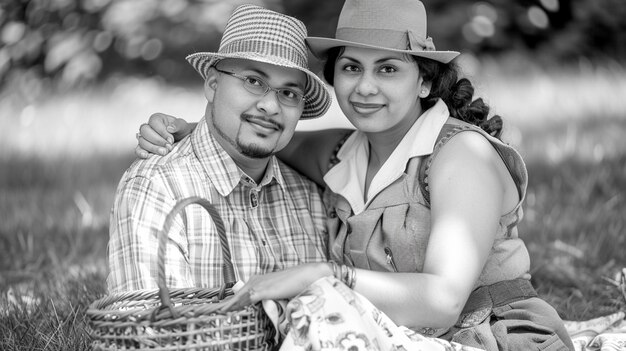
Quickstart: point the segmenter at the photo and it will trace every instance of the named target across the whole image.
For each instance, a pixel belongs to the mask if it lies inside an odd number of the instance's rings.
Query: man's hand
[[[166,155],[172,148],[173,143],[180,140],[191,132],[194,128],[196,124],[188,124],[185,120],[161,113],[156,113],[151,115],[147,124],[142,124],[139,129],[139,133],[137,133],[138,144],[135,150],[135,154],[141,158],[147,158],[150,153],[162,155]]]

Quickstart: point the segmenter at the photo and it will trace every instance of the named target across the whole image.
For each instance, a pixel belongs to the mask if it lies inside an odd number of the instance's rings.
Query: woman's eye
[[[360,70],[357,66],[353,65],[345,65],[343,69],[344,71],[351,72],[359,72]]]
[[[379,70],[383,73],[393,73],[397,72],[397,69],[395,67],[391,66],[384,66]]]

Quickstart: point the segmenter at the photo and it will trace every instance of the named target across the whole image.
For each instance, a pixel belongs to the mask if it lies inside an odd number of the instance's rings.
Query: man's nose
[[[277,114],[282,108],[277,96],[278,92],[273,89],[269,89],[267,93],[261,97],[257,103],[257,108],[262,111],[269,115]]]

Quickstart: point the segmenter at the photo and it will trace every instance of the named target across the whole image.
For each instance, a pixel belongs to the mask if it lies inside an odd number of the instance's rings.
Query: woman
[[[338,130],[301,133],[279,157],[325,187],[332,262],[311,264],[252,278],[231,301],[231,308],[262,300],[293,299],[289,305],[291,345],[322,345],[340,340],[366,343],[388,339],[392,345],[412,346],[396,339],[399,324],[419,333],[484,349],[574,349],[557,312],[537,295],[530,284],[528,251],[517,233],[527,184],[526,168],[518,152],[498,139],[502,128],[500,117],[487,119],[489,108],[481,99],[473,100],[473,87],[467,79],[458,79],[456,66],[451,62],[458,52],[436,51],[432,40],[426,37],[426,15],[422,3],[416,0],[347,0],[340,16],[335,38],[307,38],[312,53],[326,60],[324,76],[334,88],[340,108],[357,130],[353,134]],[[142,126],[138,154],[157,147],[173,136],[164,128],[173,118],[152,117],[150,126]],[[169,131],[190,129],[179,119]],[[367,314],[374,325],[361,326],[353,321],[362,321]]]

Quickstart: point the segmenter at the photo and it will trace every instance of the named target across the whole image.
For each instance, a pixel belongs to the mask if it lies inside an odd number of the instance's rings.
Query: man
[[[319,117],[327,111],[331,98],[323,82],[307,69],[306,29],[300,20],[256,6],[246,5],[237,8],[228,21],[217,53],[195,53],[186,58],[205,80],[204,91],[207,102],[205,114],[192,134],[179,142],[166,157],[154,156],[145,160],[137,160],[124,174],[117,190],[111,217],[108,288],[111,293],[156,288],[157,262],[157,237],[166,216],[179,200],[192,196],[206,198],[216,207],[224,220],[237,278],[244,281],[253,275],[282,269],[302,263],[326,260],[326,235],[324,227],[324,210],[317,186],[280,162],[273,155],[289,142],[299,119]],[[185,207],[183,215],[179,216],[169,233],[165,264],[166,279],[168,287],[216,287],[222,284],[222,258],[216,230],[208,214],[196,205]]]

